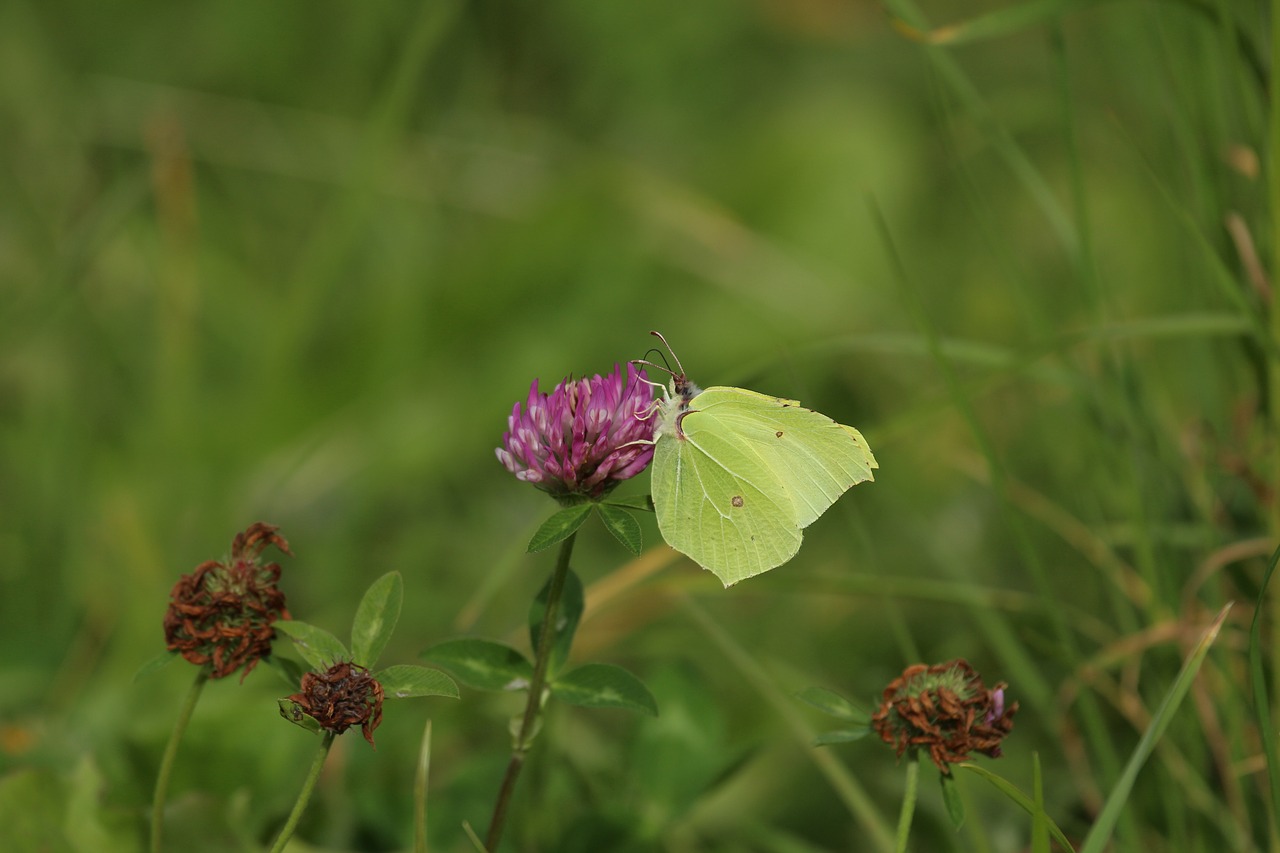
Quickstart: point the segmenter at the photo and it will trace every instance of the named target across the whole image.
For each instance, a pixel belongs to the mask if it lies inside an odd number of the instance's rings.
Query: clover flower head
[[[884,690],[882,703],[872,718],[872,727],[886,743],[893,745],[900,756],[909,749],[925,749],[943,774],[950,775],[950,764],[967,760],[972,751],[995,758],[1001,755],[1000,743],[1013,727],[1012,718],[1018,707],[1016,702],[1006,705],[1005,697],[1006,683],[987,690],[978,673],[964,659],[931,666],[918,664],[909,667]]]
[[[179,579],[171,591],[171,601],[163,621],[167,647],[197,665],[211,664],[211,678],[222,678],[243,667],[242,680],[261,659],[269,655],[275,634],[272,623],[278,619],[290,619],[283,592],[277,586],[281,570],[277,563],[260,564],[262,551],[271,544],[292,557],[287,541],[277,533],[277,527],[258,521],[234,538],[229,561],[207,561]]]
[[[531,483],[563,502],[600,499],[621,482],[645,470],[652,458],[656,417],[652,390],[644,373],[628,363],[625,373],[617,364],[610,374],[579,379],[566,378],[549,394],[541,393],[536,379],[523,406],[516,402],[496,456],[500,462],[520,480]]]
[[[304,674],[301,681],[301,692],[292,695],[288,699],[297,704],[304,713],[316,720],[320,727],[335,734],[342,734],[350,727],[359,725],[366,740],[374,746],[373,732],[381,722],[384,693],[382,686],[366,668],[340,660],[324,672],[309,672]]]

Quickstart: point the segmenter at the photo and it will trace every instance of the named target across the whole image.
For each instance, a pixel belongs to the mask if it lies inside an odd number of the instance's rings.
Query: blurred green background
[[[1276,461],[1269,400],[1276,345],[1263,309],[1272,247],[1266,191],[1266,6],[1226,2],[935,3],[927,10],[835,0],[656,2],[85,3],[11,1],[0,6],[0,833],[6,850],[139,851],[158,759],[192,674],[184,664],[134,683],[133,672],[164,645],[160,624],[171,585],[256,519],[278,524],[293,547],[282,581],[293,615],[344,636],[363,588],[391,568],[406,578],[405,614],[384,662],[410,662],[430,643],[465,632],[522,643],[524,613],[555,559],[523,548],[553,504],[493,458],[511,407],[529,388],[643,356],[660,328],[694,380],[793,397],[863,431],[881,463],[876,482],[855,488],[812,528],[793,563],[733,588],[666,552],[646,517],[646,555],[633,564],[598,526],[581,536],[574,565],[586,584],[613,594],[587,614],[574,658],[622,663],[649,683],[663,712],[654,720],[554,706],[520,787],[505,850],[877,850],[874,832],[835,779],[852,779],[888,827],[898,811],[903,771],[890,750],[869,741],[815,753],[807,741],[828,723],[789,696],[814,683],[867,703],[908,663],[964,657],[1023,704],[1001,761],[979,761],[1030,791],[1033,752],[1041,757],[1048,811],[1078,840],[1201,628],[1226,600],[1239,602],[1198,687],[1143,776],[1120,830],[1121,849],[1265,849],[1268,806],[1241,655],[1275,516]],[[296,849],[391,851],[411,845],[412,772],[425,719],[434,720],[430,825],[433,851],[468,850],[460,823],[485,827],[510,744],[505,725],[520,698],[464,692],[462,699],[389,702],[375,751],[353,734],[338,741]],[[288,686],[266,668],[208,687],[177,760],[169,833],[173,849],[245,851],[269,840],[293,802],[314,743],[275,711]],[[970,819],[953,832],[927,766],[913,849],[1016,851],[1028,844],[1028,818],[975,777],[961,777]],[[926,45],[895,22],[970,23],[954,45]]]

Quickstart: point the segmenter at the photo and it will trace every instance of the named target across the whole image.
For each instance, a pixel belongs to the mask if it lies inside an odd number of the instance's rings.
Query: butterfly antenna
[[[644,354],[646,358],[632,360],[632,364],[643,365],[663,372],[673,377],[677,376],[666,363],[666,354],[659,349],[655,348],[651,348]],[[663,359],[664,365],[646,359],[651,354],[655,354]],[[654,382],[647,380],[642,380],[655,387],[664,388],[666,387],[661,383]]]
[[[649,367],[675,375],[667,368],[661,365],[641,359],[631,361],[632,365],[643,365]],[[638,379],[652,387],[661,389],[665,391],[666,386],[663,383],[637,377]]]
[[[680,375],[684,375],[683,367],[678,358],[663,335],[659,332],[655,330],[651,330],[650,334],[658,338],[666,348],[671,357],[675,362]]]

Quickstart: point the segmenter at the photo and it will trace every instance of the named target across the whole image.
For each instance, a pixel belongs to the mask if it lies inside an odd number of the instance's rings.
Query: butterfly
[[[701,389],[688,380],[678,359],[660,333],[653,332],[667,347],[677,367],[658,407],[651,490],[659,528],[667,543],[716,575],[726,587],[784,564],[800,550],[802,530],[818,518],[852,485],[873,479],[872,470],[879,467],[861,432],[790,400],[732,387],[717,386]]]

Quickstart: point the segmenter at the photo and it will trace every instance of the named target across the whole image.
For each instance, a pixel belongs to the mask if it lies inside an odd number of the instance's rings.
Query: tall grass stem
[[[199,669],[185,699],[165,750],[157,776],[153,799],[150,842],[150,853],[160,853],[162,845],[164,808],[178,747],[187,728],[204,686],[209,680],[211,669],[208,664]]]

